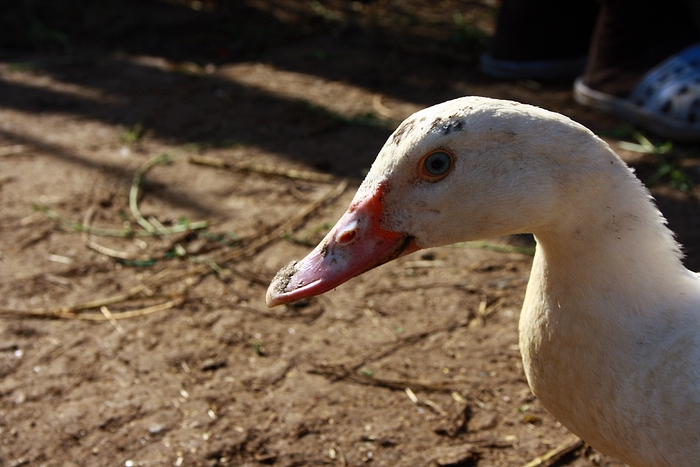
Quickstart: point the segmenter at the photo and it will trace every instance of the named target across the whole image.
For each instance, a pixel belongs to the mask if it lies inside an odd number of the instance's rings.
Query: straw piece
[[[538,467],[550,465],[565,455],[574,451],[583,446],[584,441],[576,436],[572,436],[567,439],[545,454],[534,459],[523,466],[524,467]]]
[[[8,156],[18,154],[25,152],[26,148],[26,146],[22,145],[11,145],[13,146],[8,146],[0,148],[0,157]]]
[[[150,169],[156,165],[168,164],[173,159],[167,154],[162,154],[146,161],[137,171],[133,179],[130,191],[129,202],[130,209],[134,218],[140,226],[144,228],[148,232],[152,234],[158,230],[158,229],[143,217],[140,212],[138,206],[138,199],[139,189],[144,176]]]
[[[348,185],[347,181],[343,179],[335,188],[330,190],[318,199],[310,204],[297,215],[284,222],[266,234],[261,235],[243,248],[234,250],[220,258],[217,262],[224,263],[236,259],[254,254],[270,243],[281,238],[285,235],[292,232],[295,226],[303,221],[321,207],[340,196],[344,192]]]
[[[46,310],[16,310],[0,309],[0,316],[4,315],[12,317],[27,318],[64,319],[70,319],[90,321],[109,321],[134,318],[143,316],[172,308],[181,305],[187,299],[184,295],[174,299],[155,305],[143,308],[115,313],[110,313],[106,306],[99,306],[101,311],[98,313],[94,312],[78,313],[79,310],[84,308],[68,307]],[[96,301],[93,303],[100,303]]]

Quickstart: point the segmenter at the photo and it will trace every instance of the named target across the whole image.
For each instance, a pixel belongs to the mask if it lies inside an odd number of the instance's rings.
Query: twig
[[[83,237],[86,247],[104,255],[109,257],[123,260],[132,259],[132,255],[125,252],[112,249],[99,244],[91,240],[91,234],[87,231],[83,231]],[[91,224],[95,211],[94,205],[87,209],[83,217],[83,227],[88,230],[91,228]]]
[[[126,252],[113,249],[99,244],[91,240],[86,240],[86,246],[91,249],[106,256],[117,259],[128,260],[133,259],[133,255]]]
[[[415,344],[436,333],[447,332],[452,332],[461,327],[466,325],[461,322],[455,322],[446,327],[434,329],[405,336],[398,339],[398,340],[374,347],[368,357],[362,358],[350,368],[355,371],[371,362],[375,362],[392,354],[404,347],[410,345]]]
[[[408,345],[414,344],[438,332],[452,332],[465,324],[458,322],[448,326],[406,336],[397,341],[393,341],[370,349],[369,356],[360,358],[356,363],[349,365],[318,365],[308,372],[322,375],[332,379],[333,381],[344,380],[360,384],[384,387],[391,389],[397,389],[406,390],[406,388],[436,392],[452,393],[468,382],[464,381],[453,381],[449,383],[443,383],[435,384],[404,380],[390,380],[357,373],[360,368],[390,355]],[[382,351],[381,347],[385,347]]]
[[[125,293],[109,297],[76,304],[69,307],[62,307],[50,310],[37,310],[37,314],[51,314],[74,313],[78,311],[105,306],[128,301],[133,299],[139,294],[153,284],[161,280],[172,273],[172,268],[166,268],[154,276],[132,288]],[[3,311],[6,313],[11,313],[11,311]]]
[[[11,145],[13,146],[8,146],[0,148],[0,157],[18,154],[24,152],[26,148],[26,146],[22,145]]]
[[[524,465],[523,467],[537,467],[551,465],[551,464],[565,455],[574,451],[583,446],[584,441],[576,436],[572,436],[554,448],[543,455],[536,458]]]
[[[171,157],[167,154],[162,154],[146,161],[136,172],[132,182],[129,198],[129,207],[136,222],[148,232],[152,234],[158,230],[158,229],[145,219],[141,214],[138,207],[138,195],[140,186],[144,176],[150,169],[156,165],[167,164],[171,162]]]
[[[388,388],[394,390],[420,390],[428,392],[437,392],[449,394],[464,387],[457,387],[459,382],[441,383],[427,383],[418,381],[406,380],[394,380],[365,375],[348,371],[347,369],[337,366],[318,366],[307,371],[310,373],[324,376],[335,382],[341,380],[358,384]]]
[[[165,276],[170,276],[169,282],[181,280],[188,277],[197,276],[203,277],[210,269],[221,276],[229,271],[219,266],[224,262],[254,254],[270,243],[293,231],[295,227],[322,206],[340,196],[347,189],[348,181],[343,181],[313,202],[298,214],[266,233],[255,238],[243,248],[236,249],[216,260],[199,257],[188,258],[193,262],[200,263],[176,275],[171,274],[171,268],[167,268],[146,281],[121,294],[60,308],[32,310],[0,310],[0,315],[10,315],[31,316],[41,318],[58,318],[92,320],[108,320],[103,308],[114,304],[128,301],[133,299],[149,287],[154,286],[162,287]],[[135,231],[129,228],[119,230],[94,228],[90,226],[90,213],[86,213],[85,222],[80,223],[61,216],[47,207],[38,205],[34,208],[54,221],[75,231],[93,235],[118,237],[167,235],[205,228],[209,223],[203,222],[179,225],[169,228],[156,227],[148,223],[153,228],[149,231]],[[138,211],[136,200],[138,196],[138,186],[148,168],[162,162],[162,158],[154,158],[142,166],[134,179],[130,200],[131,207],[135,218],[143,218]],[[116,319],[122,319],[150,313],[178,305],[184,301],[184,297],[152,307],[110,315]],[[106,255],[122,259],[130,259],[128,254],[102,246],[87,238],[87,246]],[[101,309],[102,313],[78,313],[79,311],[96,308]]]
[[[35,232],[31,235],[23,240],[17,245],[14,247],[14,251],[18,252],[23,250],[36,243],[42,240],[52,233],[54,229],[54,225],[49,225],[49,226]]]
[[[160,230],[164,230],[167,228],[154,216],[149,216],[148,221],[151,224],[156,227],[156,229]]]
[[[246,163],[233,163],[220,158],[209,156],[194,155],[189,158],[190,163],[228,169],[232,169],[241,172],[256,173],[269,176],[274,176],[313,182],[326,183],[333,181],[334,177],[329,174],[292,169],[285,169],[269,166],[265,166]]]
[[[106,306],[101,306],[100,310],[103,314],[110,322],[115,329],[121,334],[123,334],[124,330],[114,317]]]
[[[424,401],[419,400],[415,394],[410,387],[406,387],[405,391],[409,398],[414,404],[419,405],[423,405],[428,407],[432,409],[437,413],[442,416],[446,416],[447,412],[443,409],[436,403],[428,399]]]
[[[447,416],[448,414],[445,410],[441,408],[438,404],[433,401],[429,399],[425,399],[424,401],[420,401],[420,403],[429,407],[432,409],[437,413],[442,416]]]
[[[56,309],[44,310],[14,310],[0,309],[0,315],[7,315],[26,318],[29,317],[37,318],[60,319],[70,319],[92,321],[118,320],[138,317],[169,309],[181,305],[187,298],[183,295],[175,299],[159,304],[139,309],[120,312],[115,314],[109,312],[105,313],[106,306],[99,305],[101,312],[76,313],[78,311],[85,308],[76,307],[70,308],[65,307]],[[98,300],[92,303],[99,303]],[[92,306],[89,308],[94,308],[97,306]]]
[[[330,190],[318,199],[310,204],[297,215],[284,222],[266,234],[260,236],[244,247],[240,249],[234,250],[224,255],[218,262],[223,263],[256,253],[268,244],[292,232],[296,226],[321,207],[340,196],[344,192],[348,185],[347,181],[343,179],[335,188]]]

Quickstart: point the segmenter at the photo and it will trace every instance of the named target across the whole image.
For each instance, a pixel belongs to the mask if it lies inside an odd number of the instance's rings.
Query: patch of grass
[[[477,18],[468,18],[460,13],[455,13],[452,18],[455,26],[451,33],[451,41],[456,45],[463,48],[467,48],[471,50],[484,50],[488,45],[490,38],[490,34],[477,25]]]
[[[618,147],[627,150],[639,153],[652,155],[656,160],[658,168],[655,173],[645,180],[645,185],[650,186],[664,178],[670,186],[683,192],[688,192],[694,187],[694,183],[690,177],[685,173],[679,165],[680,155],[673,152],[673,143],[670,141],[655,145],[648,140],[645,136],[640,133],[635,131],[633,135],[637,142],[635,143],[624,141],[617,142]]]
[[[265,356],[265,351],[262,343],[258,342],[254,342],[253,345],[253,350],[256,355],[263,357]]]
[[[120,138],[122,143],[128,145],[132,145],[139,141],[143,137],[144,133],[144,128],[141,123],[137,123],[131,127],[126,129]]]
[[[207,240],[211,241],[216,242],[224,246],[231,247],[236,246],[240,242],[240,238],[234,232],[226,231],[221,234],[217,234],[206,230],[201,230],[197,232],[199,236]]]
[[[20,62],[16,63],[12,63],[7,66],[7,71],[12,72],[20,72],[33,71],[38,69],[38,65],[33,62]]]
[[[527,89],[534,91],[540,91],[542,87],[541,83],[537,81],[533,80],[523,80],[518,82],[519,84]]]
[[[46,25],[34,14],[30,7],[25,8],[24,17],[28,24],[25,34],[26,40],[35,46],[56,45],[60,46],[64,52],[69,53],[73,50],[73,45],[66,34],[59,30]]]
[[[209,228],[209,221],[201,221],[184,224],[178,224],[169,228],[165,227],[151,231],[141,230],[133,230],[130,219],[123,220],[123,228],[119,229],[106,229],[87,226],[81,223],[60,215],[46,206],[34,204],[32,205],[35,210],[41,212],[49,218],[62,225],[70,231],[77,232],[83,232],[98,236],[123,238],[144,237],[166,236]],[[124,218],[127,214],[123,211],[120,211],[120,217]]]
[[[157,259],[151,258],[140,260],[136,260],[117,258],[116,261],[121,264],[132,267],[140,268],[141,267],[150,267],[156,264]]]

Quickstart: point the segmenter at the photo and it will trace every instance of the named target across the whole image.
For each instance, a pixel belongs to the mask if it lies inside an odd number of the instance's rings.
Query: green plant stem
[[[200,230],[209,227],[209,221],[202,221],[185,224],[179,224],[169,228],[161,229],[154,228],[152,232],[146,231],[135,231],[129,227],[121,229],[106,229],[90,227],[60,215],[46,206],[33,204],[32,207],[36,210],[43,213],[49,218],[64,226],[76,232],[83,232],[98,236],[127,238],[132,237],[166,236],[189,231]]]
[[[129,206],[133,216],[137,223],[148,232],[151,233],[158,231],[158,229],[145,219],[141,214],[138,207],[138,195],[140,186],[144,176],[150,169],[156,165],[167,164],[171,162],[171,157],[167,154],[162,154],[146,161],[136,172],[132,182],[129,199]]]

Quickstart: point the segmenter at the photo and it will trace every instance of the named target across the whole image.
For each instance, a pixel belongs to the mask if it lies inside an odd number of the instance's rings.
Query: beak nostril
[[[338,235],[337,240],[338,243],[348,243],[352,241],[356,236],[356,231],[354,230],[346,230]]]

